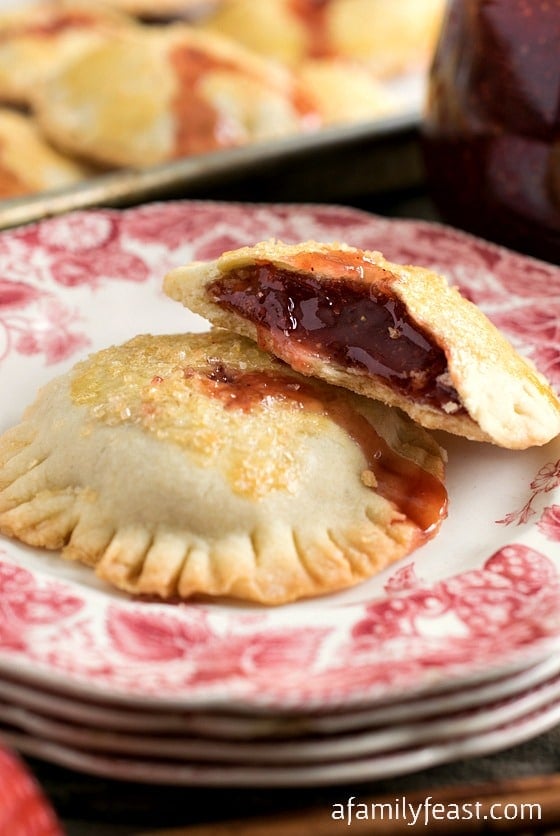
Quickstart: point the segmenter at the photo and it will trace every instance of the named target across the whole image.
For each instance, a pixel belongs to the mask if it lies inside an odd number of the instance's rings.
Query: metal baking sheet
[[[32,195],[0,201],[0,230],[78,209],[103,206],[126,206],[157,199],[206,196],[218,198],[239,197],[247,199],[343,200],[348,194],[363,191],[369,194],[410,185],[421,176],[417,152],[417,133],[421,118],[421,105],[415,104],[402,113],[372,122],[334,127],[307,134],[194,156],[143,169],[125,169],[97,176],[73,186]]]

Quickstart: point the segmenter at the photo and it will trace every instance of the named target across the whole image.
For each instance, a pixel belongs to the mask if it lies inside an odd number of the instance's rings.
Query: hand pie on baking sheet
[[[300,376],[246,339],[219,330],[200,334],[138,337],[125,344],[99,352],[44,387],[21,421],[0,438],[0,532],[37,547],[61,550],[64,557],[91,565],[102,579],[132,593],[185,598],[196,594],[231,597],[275,604],[343,589],[370,576],[435,536],[446,513],[447,496],[443,485],[443,452],[427,433],[400,412],[335,387]]]
[[[31,194],[39,191],[71,185],[93,175],[93,171],[87,166],[65,156],[53,148],[45,141],[32,119],[16,111],[0,107],[0,199],[8,198]]]
[[[30,105],[37,84],[88,49],[102,42],[116,32],[136,26],[132,19],[107,7],[103,3],[84,0],[48,0],[0,14],[0,101],[21,105]]]
[[[313,129],[321,123],[317,108],[290,72],[279,65],[273,64],[218,36],[178,24],[165,27],[146,27],[141,31],[114,39],[67,66],[40,89],[33,102],[41,128],[59,147],[100,162],[118,166],[145,166],[193,154]]]
[[[380,76],[384,77],[425,68],[429,62],[440,27],[446,0],[313,0],[267,0],[257,3],[253,0],[226,0],[215,13],[202,21],[203,26],[228,36],[257,52],[273,57],[293,66],[306,59],[343,58],[364,62]]]
[[[375,119],[399,112],[400,106],[398,98],[389,91],[387,85],[382,84],[368,67],[354,62],[332,59],[305,60],[294,72],[317,107],[324,125],[332,125],[342,123],[353,123]]]
[[[198,262],[174,270],[164,280],[166,294],[217,325],[249,337],[303,374],[312,375],[404,410],[421,425],[514,449],[544,444],[560,432],[560,402],[544,378],[516,351],[475,305],[468,301],[442,277],[424,268],[392,264],[377,252],[363,251],[341,244],[304,243],[292,246],[272,241],[228,252],[212,262]]]

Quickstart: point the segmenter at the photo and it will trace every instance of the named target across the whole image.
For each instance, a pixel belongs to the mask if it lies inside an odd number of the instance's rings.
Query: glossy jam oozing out
[[[424,123],[424,144],[427,168],[433,195],[446,219],[457,225],[524,251],[560,262],[560,0],[452,0],[432,67],[426,116]]]
[[[246,372],[216,363],[205,377],[204,390],[206,394],[220,399],[228,409],[248,410],[268,399],[286,400],[296,403],[300,408],[323,414],[341,427],[361,450],[369,472],[374,474],[375,490],[389,501],[427,536],[431,536],[447,513],[447,493],[441,481],[411,460],[395,453],[364,416],[353,407],[346,396],[333,389],[318,385],[310,381],[301,381],[286,375],[267,371]],[[192,372],[185,370],[187,376]]]
[[[457,412],[461,408],[456,390],[446,383],[447,361],[444,353],[408,315],[404,305],[391,292],[392,274],[360,256],[334,252],[331,256],[316,254],[294,259],[294,270],[282,269],[266,261],[231,271],[210,286],[209,295],[216,303],[271,331],[277,337],[297,342],[304,350],[332,361],[345,368],[354,369],[385,381],[408,396],[434,406]]]

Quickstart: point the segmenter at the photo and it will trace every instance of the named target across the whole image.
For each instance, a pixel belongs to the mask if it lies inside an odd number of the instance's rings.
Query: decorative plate
[[[441,435],[449,454],[448,479],[450,514],[437,538],[400,564],[348,592],[274,609],[213,604],[165,604],[131,600],[98,582],[89,569],[63,562],[58,555],[22,547],[7,539],[0,539],[0,668],[56,689],[153,708],[224,708],[315,711],[354,706],[498,676],[544,657],[560,644],[560,438],[543,448],[512,452]],[[163,296],[160,283],[166,270],[187,260],[215,257],[224,250],[274,236],[290,242],[311,238],[382,250],[389,259],[429,266],[444,273],[484,310],[560,389],[560,270],[443,227],[423,222],[389,220],[334,206],[243,205],[202,202],[172,202],[129,209],[80,212],[3,233],[0,237],[0,379],[2,395],[1,432],[17,420],[39,386],[89,352],[144,332],[200,331],[206,324]]]
[[[10,745],[29,756],[39,758],[81,772],[119,780],[180,786],[251,787],[304,787],[378,780],[429,768],[442,763],[489,754],[505,747],[515,746],[552,728],[560,721],[560,701],[556,700],[545,706],[521,716],[509,723],[499,725],[471,735],[449,738],[393,751],[386,751],[345,760],[322,763],[268,765],[247,763],[197,763],[155,758],[108,754],[51,741],[45,738],[29,735],[0,724],[0,734]]]
[[[139,735],[186,735],[222,741],[234,741],[289,738],[293,739],[308,736],[326,736],[370,730],[375,727],[422,721],[426,719],[486,707],[490,704],[514,698],[560,675],[560,657],[553,655],[538,663],[513,674],[478,685],[445,691],[421,697],[384,702],[361,710],[354,707],[348,712],[343,711],[297,714],[246,713],[167,710],[145,710],[129,705],[110,705],[46,690],[12,681],[0,680],[0,703],[5,706],[16,706],[20,710],[48,721],[61,721],[90,729]]]
[[[534,688],[524,690],[510,698],[460,711],[443,711],[437,716],[418,718],[413,713],[407,720],[348,733],[320,736],[293,736],[286,729],[283,736],[256,740],[214,740],[183,732],[173,734],[148,734],[142,731],[127,733],[117,727],[104,731],[85,725],[50,718],[17,705],[0,701],[0,725],[27,733],[32,737],[75,748],[109,755],[174,761],[186,764],[229,763],[234,765],[257,764],[267,771],[272,767],[291,764],[295,767],[340,762],[448,740],[475,736],[515,722],[560,700],[560,675]]]

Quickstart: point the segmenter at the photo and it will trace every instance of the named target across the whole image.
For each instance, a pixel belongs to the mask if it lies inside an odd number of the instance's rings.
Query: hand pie
[[[342,244],[305,243],[291,246],[271,241],[223,254],[218,260],[177,268],[165,278],[165,293],[216,324],[249,337],[303,374],[315,376],[405,410],[418,424],[514,449],[544,444],[560,432],[560,402],[543,377],[525,360],[521,358],[481,311],[448,285],[444,278],[426,269],[389,263],[379,252],[362,251]]]
[[[5,108],[0,108],[0,199],[15,197],[29,194],[48,189],[66,186],[80,181],[94,174],[90,168],[61,154],[46,143],[32,119],[18,112]]]
[[[228,36],[255,51],[294,66],[308,59],[343,58],[366,63],[380,78],[427,67],[440,27],[446,0],[331,0],[268,0],[258,3],[253,0],[229,0],[221,5],[216,12],[201,22],[204,27]]]
[[[387,85],[382,84],[366,66],[351,62],[333,59],[305,60],[294,72],[316,105],[322,121],[326,125],[364,121],[375,119],[398,112],[400,105],[397,97],[389,92]]]
[[[48,0],[3,13],[0,17],[0,101],[21,105],[30,105],[37,84],[91,47],[98,44],[116,32],[134,26],[132,19],[98,3],[85,0]]]
[[[305,379],[243,338],[219,331],[200,334],[138,337],[121,346],[100,351],[45,387],[18,425],[0,437],[0,532],[34,546],[62,550],[63,556],[95,567],[98,576],[131,593],[187,598],[196,594],[231,597],[276,604],[345,588],[373,574],[435,535],[446,512],[442,451],[429,435],[398,411],[318,381]]]
[[[146,166],[189,155],[316,128],[321,121],[317,110],[291,73],[217,36],[178,24],[165,27],[146,27],[140,32],[114,39],[84,56],[47,81],[33,101],[42,130],[60,147],[103,163],[118,166]]]

